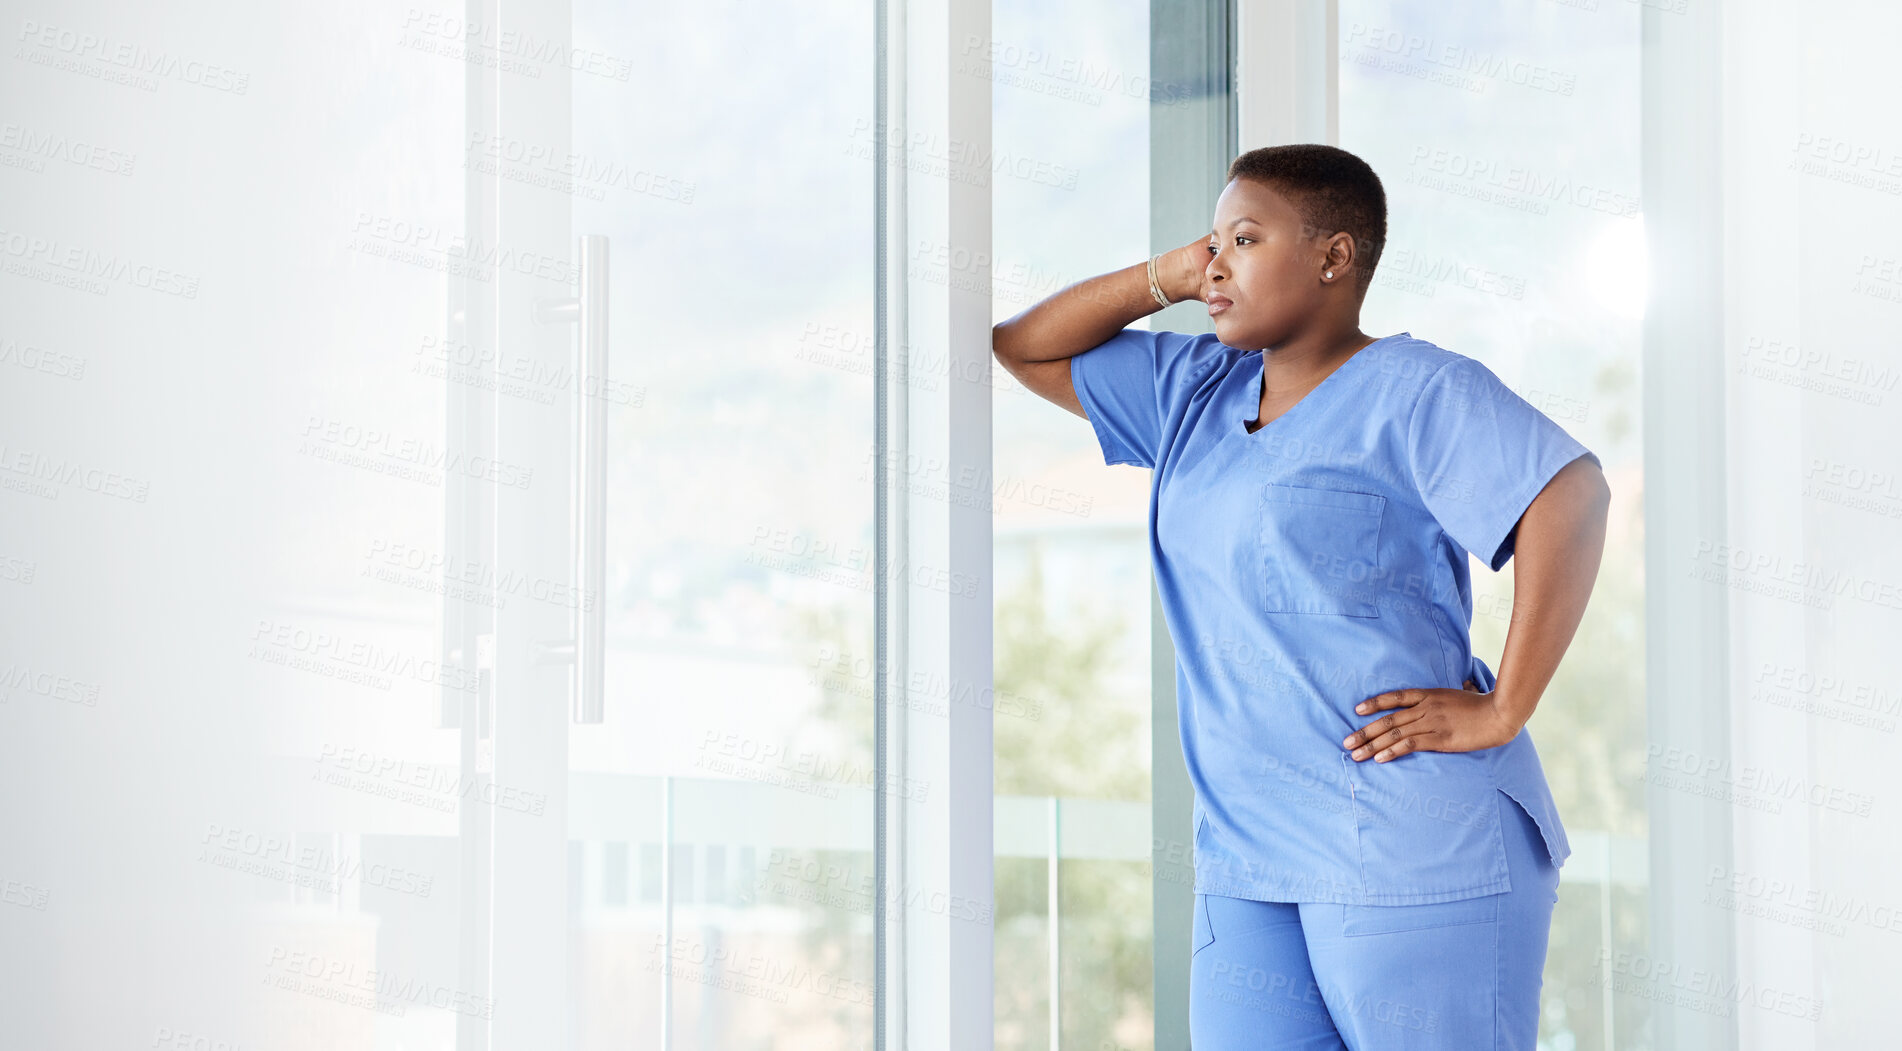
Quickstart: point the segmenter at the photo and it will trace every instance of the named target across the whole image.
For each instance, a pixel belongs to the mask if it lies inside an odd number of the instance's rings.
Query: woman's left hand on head
[[[1342,744],[1356,761],[1386,762],[1415,751],[1463,752],[1495,747],[1510,742],[1523,727],[1497,704],[1493,693],[1479,692],[1470,678],[1463,689],[1435,688],[1413,688],[1388,691],[1365,700],[1355,710],[1362,715],[1391,711],[1349,735]]]

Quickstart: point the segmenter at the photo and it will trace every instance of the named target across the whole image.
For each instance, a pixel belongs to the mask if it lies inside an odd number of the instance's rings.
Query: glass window
[[[1641,952],[1646,944],[1644,602],[1640,356],[1644,282],[1640,174],[1640,4],[1417,5],[1381,0],[1342,0],[1339,18],[1340,145],[1367,160],[1384,181],[1390,213],[1389,238],[1364,307],[1362,329],[1375,335],[1405,330],[1485,363],[1516,391],[1599,454],[1615,495],[1605,553],[1586,618],[1529,725],[1575,851],[1564,867],[1545,973],[1541,1044],[1583,1048],[1642,1046],[1651,1004],[1617,994],[1600,950]],[[1496,670],[1511,613],[1513,566],[1496,575],[1474,562],[1474,651]]]
[[[1146,534],[1149,470],[1105,467],[1088,423],[1025,390],[998,367],[993,405],[995,486],[995,685],[999,696],[1023,698],[1022,705],[999,705],[994,727],[997,829],[995,960],[996,1046],[1001,1050],[1051,1047],[1150,1048],[1153,1028],[1150,826],[1150,578]],[[1029,3],[1006,0],[993,5],[993,39],[967,47],[961,57],[989,71],[993,109],[994,320],[1002,321],[1075,281],[1147,259],[1150,236],[1150,4]]]

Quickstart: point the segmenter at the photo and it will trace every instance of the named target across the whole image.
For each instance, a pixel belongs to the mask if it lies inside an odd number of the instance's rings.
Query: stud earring
[[[1325,272],[1324,277],[1330,279],[1333,277],[1333,273],[1330,269],[1329,271]]]

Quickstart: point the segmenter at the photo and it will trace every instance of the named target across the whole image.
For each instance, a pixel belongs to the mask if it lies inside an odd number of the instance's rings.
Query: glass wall
[[[993,401],[995,537],[995,683],[1000,696],[1023,697],[1021,706],[999,706],[994,726],[997,805],[996,1045],[998,1049],[1152,1047],[1152,932],[1149,857],[1150,735],[1150,582],[1145,528],[1150,471],[1105,465],[1088,423],[1028,392],[998,367]],[[960,51],[960,59],[988,69],[993,95],[994,316],[1000,322],[1073,282],[1148,258],[1151,86],[1148,2],[1045,4],[1000,0],[993,4],[993,37]]]
[[[0,480],[0,775],[9,801],[0,815],[0,1044],[8,1047],[639,1048],[801,1048],[869,1046],[874,1017],[872,763],[874,161],[873,3],[788,6],[462,2],[172,10],[104,0],[10,11],[0,146]],[[886,785],[901,807],[936,786]]]
[[[1342,0],[1339,9],[1339,144],[1371,163],[1389,195],[1389,239],[1364,306],[1362,328],[1377,336],[1405,330],[1488,364],[1507,384],[1601,456],[1614,496],[1604,559],[1587,615],[1530,724],[1575,852],[1564,866],[1545,977],[1541,1046],[1587,1049],[1644,1047],[1651,1002],[1618,992],[1606,953],[1642,951],[1646,944],[1646,753],[1641,348],[1645,277],[1639,133],[1641,4],[1418,5],[1382,0]],[[1512,563],[1496,575],[1475,562],[1473,639],[1476,654],[1497,670],[1513,600]]]
[[[868,1040],[873,1025],[873,476],[874,160],[873,6],[869,2],[790,7],[691,7],[575,1],[573,32],[579,50],[629,49],[629,78],[576,77],[572,124],[577,234],[606,234],[612,247],[610,395],[626,405],[610,416],[607,505],[605,716],[601,724],[572,726],[570,959],[578,1047],[687,1049],[846,1047]]]
[[[981,1015],[999,1047],[1147,1051],[1181,1036],[1186,810],[1167,695],[1175,658],[1152,619],[1145,470],[1105,466],[1089,426],[992,369],[973,320],[994,320],[1200,232],[1168,213],[1211,174],[1166,135],[1206,94],[1151,74],[1159,58],[1204,47],[1185,0],[889,4],[881,88],[876,3],[698,6],[485,0],[284,9],[88,0],[15,12],[0,81],[0,609],[0,1043],[9,1047],[870,1048],[879,1017],[920,1047]],[[1713,1046],[1863,1046],[1879,1028],[1895,840],[1884,824],[1898,771],[1879,747],[1895,726],[1893,480],[1893,332],[1902,291],[1892,231],[1836,252],[1834,230],[1895,230],[1898,162],[1879,46],[1896,37],[1894,5],[1698,5],[1675,0],[1334,0],[1289,18],[1334,10],[1338,139],[1384,178],[1392,226],[1362,327],[1418,335],[1480,360],[1601,456],[1616,497],[1590,612],[1531,724],[1571,838],[1546,970],[1540,1044],[1552,1051]],[[1513,608],[1513,571],[1476,573],[1475,649],[1496,668]],[[1683,1004],[1645,955],[1773,1001]],[[1646,316],[1646,239],[1678,259]],[[897,725],[882,778],[875,724]]]

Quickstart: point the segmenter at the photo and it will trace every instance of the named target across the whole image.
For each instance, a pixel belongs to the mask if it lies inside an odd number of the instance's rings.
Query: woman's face
[[[1223,344],[1248,351],[1280,346],[1304,329],[1320,312],[1330,286],[1348,287],[1352,272],[1337,260],[1333,278],[1324,283],[1330,239],[1316,238],[1282,194],[1258,182],[1239,177],[1230,181],[1218,198],[1209,246],[1211,253],[1203,278],[1203,298],[1214,308],[1224,296],[1231,303],[1211,316],[1217,336]]]

